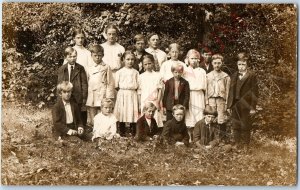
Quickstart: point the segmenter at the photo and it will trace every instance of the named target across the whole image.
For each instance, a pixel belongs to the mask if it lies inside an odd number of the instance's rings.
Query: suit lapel
[[[241,87],[242,87],[249,77],[250,75],[248,70],[245,74],[245,75],[241,80]],[[239,80],[239,79],[238,78],[238,80]]]
[[[74,106],[73,102],[70,102],[71,109],[73,117],[73,122],[76,126],[76,121],[75,117]]]

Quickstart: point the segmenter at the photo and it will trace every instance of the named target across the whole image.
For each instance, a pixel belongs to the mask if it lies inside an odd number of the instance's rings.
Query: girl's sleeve
[[[206,90],[206,72],[202,69],[203,70],[199,70],[201,71],[200,80],[201,80],[200,85],[200,89],[204,91]]]
[[[118,70],[115,75],[115,88],[119,88],[119,85],[120,73],[121,70]]]
[[[114,98],[115,86],[114,78],[113,77],[112,72],[109,66],[108,65],[107,72],[107,81],[106,94],[106,98]]]
[[[138,90],[137,91],[140,96],[141,93],[141,88],[142,84],[141,79],[141,75],[139,75],[138,78]]]

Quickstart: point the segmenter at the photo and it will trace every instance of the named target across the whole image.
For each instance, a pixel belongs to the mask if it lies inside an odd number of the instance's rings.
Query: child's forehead
[[[93,52],[90,54],[95,55],[103,55],[103,52],[99,52],[101,51],[97,52]]]
[[[174,110],[174,114],[184,113],[184,110],[180,109],[176,109],[178,110]]]
[[[209,114],[204,115],[207,117],[215,117],[215,115]]]
[[[117,30],[113,28],[109,28],[108,30],[107,28],[107,33],[116,33],[117,31]]]
[[[222,59],[220,58],[216,58],[218,59],[213,59],[212,62],[216,62],[214,63],[221,62],[222,64]]]

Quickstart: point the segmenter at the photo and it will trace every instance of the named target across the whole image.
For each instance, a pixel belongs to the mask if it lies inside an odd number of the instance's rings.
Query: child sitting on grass
[[[78,136],[79,138],[87,140],[88,137],[85,133],[84,126],[82,122],[80,109],[76,103],[71,99],[71,97],[73,86],[69,81],[63,81],[57,85],[57,90],[59,97],[57,102],[54,106],[52,110],[53,128],[52,127],[53,134],[55,138],[62,138],[62,139],[68,136]]]
[[[197,147],[201,147],[205,146],[206,148],[210,148],[214,146],[218,143],[219,137],[219,129],[217,124],[213,122],[217,116],[218,114],[216,110],[212,107],[211,106],[207,106],[204,110],[204,118],[195,124],[193,133],[194,141]]]
[[[137,122],[136,127],[137,125],[135,140],[140,141],[147,141],[152,139],[158,132],[158,127],[156,121],[153,117],[156,110],[157,109],[155,105],[151,102],[146,102],[143,107],[143,111],[144,115],[137,120]]]
[[[111,99],[105,98],[101,101],[101,113],[98,113],[94,118],[93,136],[92,138],[93,142],[95,138],[101,138],[109,140],[113,138],[118,136],[117,133],[117,129],[116,124],[117,120],[115,116],[113,114],[114,103]]]
[[[185,108],[183,105],[178,104],[174,106],[173,107],[173,118],[165,123],[161,137],[164,142],[165,143],[179,145],[183,145],[183,144],[187,146],[189,145],[189,136],[187,128],[184,122]]]

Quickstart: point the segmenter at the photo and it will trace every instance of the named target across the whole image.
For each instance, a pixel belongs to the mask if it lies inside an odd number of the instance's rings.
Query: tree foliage
[[[103,35],[104,29],[107,24],[113,22],[120,28],[119,42],[127,48],[131,47],[133,36],[138,33],[148,34],[154,32],[159,34],[161,38],[161,49],[166,50],[169,43],[176,42],[182,45],[182,54],[180,58],[183,59],[185,54],[190,48],[207,49],[215,53],[222,53],[225,57],[225,65],[223,69],[230,74],[236,70],[236,54],[240,51],[248,51],[251,56],[251,67],[258,75],[261,101],[264,107],[275,106],[265,100],[272,102],[273,98],[279,98],[283,92],[291,91],[295,93],[296,69],[296,7],[291,4],[129,4],[73,3],[3,3],[3,19],[2,23],[3,33],[3,71],[2,84],[3,96],[5,100],[18,100],[22,102],[27,101],[41,105],[51,103],[55,99],[56,71],[63,61],[63,50],[68,45],[73,45],[71,31],[72,27],[81,27],[86,31],[87,37],[86,47],[94,43],[102,43],[106,40]]]

